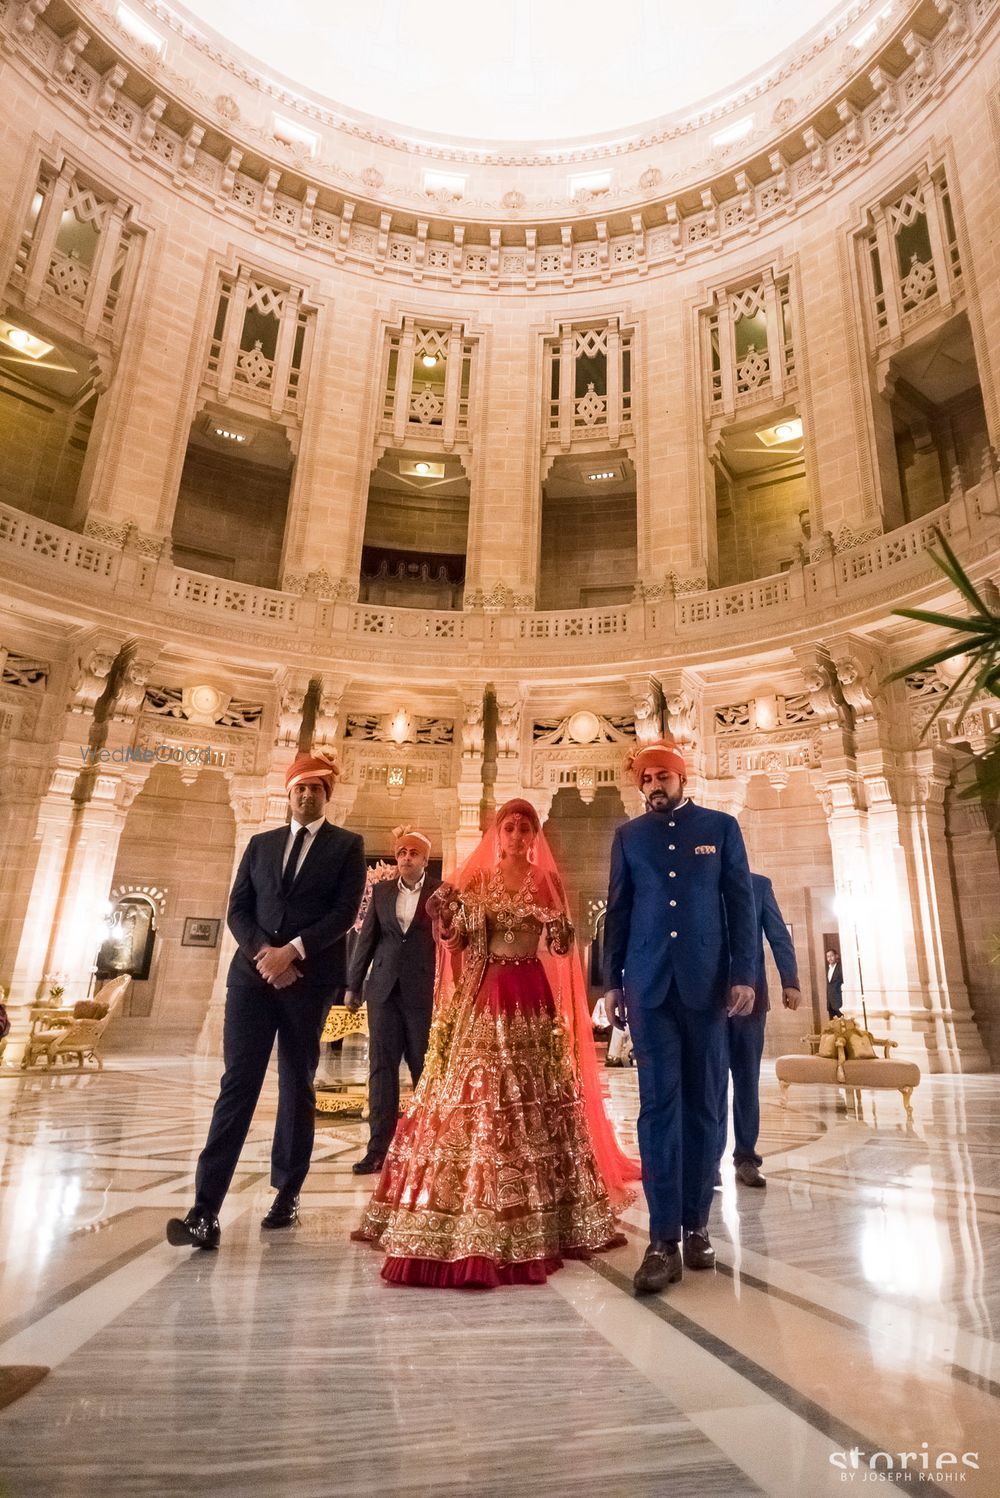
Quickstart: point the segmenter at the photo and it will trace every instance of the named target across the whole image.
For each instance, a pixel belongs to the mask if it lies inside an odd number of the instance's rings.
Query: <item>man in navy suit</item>
[[[369,1047],[369,1146],[364,1156],[351,1167],[354,1174],[373,1174],[380,1171],[398,1121],[400,1064],[405,1057],[414,1087],[420,1078],[429,1037],[433,1005],[436,947],[427,901],[441,882],[426,874],[431,841],[424,833],[411,827],[394,828],[394,853],[400,877],[376,882],[349,966],[346,1006],[355,1010],[365,1001],[368,1011]]]
[[[278,1044],[278,1105],[271,1157],[271,1183],[278,1193],[262,1224],[266,1228],[286,1227],[296,1222],[299,1191],[309,1168],[315,1130],[315,1078],[323,1026],[333,998],[345,983],[346,935],[355,920],[365,885],[366,871],[362,838],[327,822],[325,812],[337,768],[324,757],[300,753],[286,774],[291,823],[250,838],[231,891],[227,922],[239,945],[229,968],[223,1040],[225,1068],[206,1143],[197,1164],[194,1206],[185,1218],[168,1221],[167,1240],[178,1247],[217,1248],[220,1236],[218,1213],[227,1192],[257,1104],[275,1040]]]
[[[695,805],[685,796],[686,766],[677,746],[661,742],[641,747],[626,763],[646,799],[647,813],[619,828],[614,839],[605,926],[605,970],[608,1011],[615,1023],[629,1022],[638,1070],[640,1102],[638,1139],[650,1219],[650,1243],[633,1283],[638,1293],[655,1293],[681,1277],[682,1262],[691,1269],[710,1269],[716,1262],[707,1227],[717,1165],[718,1101],[725,1050],[726,1014],[748,1014],[753,1007],[756,969],[756,932],[751,878],[741,830],[732,816]]]
[[[751,873],[757,932],[757,966],[755,978],[755,1000],[751,1014],[743,1017],[731,1016],[727,1021],[728,1065],[723,1072],[720,1096],[718,1157],[720,1162],[727,1142],[729,1073],[733,1082],[734,1162],[737,1181],[751,1187],[764,1187],[766,1182],[760,1171],[762,1160],[756,1149],[760,1123],[759,1080],[766,1019],[769,1006],[763,940],[766,935],[781,980],[783,1006],[792,1010],[797,1009],[801,999],[794,947],[773,891],[771,880],[763,875]]]

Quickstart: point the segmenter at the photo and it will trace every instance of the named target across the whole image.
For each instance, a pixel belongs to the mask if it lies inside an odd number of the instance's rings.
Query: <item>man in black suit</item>
[[[843,984],[844,980],[840,955],[836,949],[831,948],[826,951],[826,1000],[828,1017],[832,1019],[841,1015],[843,1002],[842,995]]]
[[[239,945],[230,965],[224,1027],[225,1071],[195,1178],[195,1204],[185,1218],[168,1221],[167,1240],[178,1247],[217,1248],[220,1236],[218,1215],[246,1139],[274,1045],[278,1041],[278,1105],[271,1157],[271,1183],[278,1193],[262,1224],[266,1229],[290,1226],[297,1218],[299,1192],[309,1167],[314,1137],[315,1099],[314,1080],[320,1052],[320,1037],[332,998],[345,982],[346,934],[355,920],[364,889],[366,872],[362,838],[327,822],[325,813],[337,767],[324,757],[300,753],[286,774],[291,823],[250,838],[231,891],[227,921]]]
[[[350,963],[346,1006],[355,1010],[365,1001],[368,1009],[370,1077],[369,1082],[370,1137],[367,1152],[352,1168],[355,1174],[375,1174],[381,1169],[399,1117],[399,1069],[404,1056],[415,1086],[422,1070],[431,1024],[435,971],[435,941],[426,902],[440,883],[425,871],[432,843],[426,835],[407,826],[394,829],[394,849],[399,878],[376,882]]]

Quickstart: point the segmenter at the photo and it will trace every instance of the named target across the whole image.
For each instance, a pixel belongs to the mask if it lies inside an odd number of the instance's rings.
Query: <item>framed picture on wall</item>
[[[218,942],[221,920],[216,918],[186,917],[184,923],[181,945],[208,948],[214,948]]]

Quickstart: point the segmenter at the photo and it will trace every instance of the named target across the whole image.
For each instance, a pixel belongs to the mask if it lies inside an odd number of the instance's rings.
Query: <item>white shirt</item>
[[[302,826],[306,827],[307,835],[304,840],[295,871],[297,876],[314,843],[316,835],[327,819],[323,816],[307,824],[302,824],[293,818],[290,823],[282,863],[283,875],[292,850],[296,836]],[[296,948],[301,958],[305,958],[305,950],[300,938],[295,936],[290,943]]]
[[[426,874],[426,871],[420,878],[416,885],[411,888],[405,884],[401,876],[397,884],[396,917],[401,929],[405,935],[409,928],[415,915]]]

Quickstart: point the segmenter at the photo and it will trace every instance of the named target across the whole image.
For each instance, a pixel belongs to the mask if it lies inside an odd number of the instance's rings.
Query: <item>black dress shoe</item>
[[[384,1163],[385,1155],[380,1153],[369,1150],[361,1159],[352,1165],[352,1173],[359,1175],[367,1175],[380,1173]]]
[[[679,1281],[682,1276],[682,1264],[677,1242],[669,1240],[652,1240],[647,1248],[644,1258],[633,1278],[633,1284],[636,1295],[659,1293],[670,1284]]]
[[[168,1221],[166,1229],[167,1240],[171,1245],[213,1250],[218,1248],[220,1241],[220,1227],[218,1217],[192,1209],[183,1219],[173,1218]]]
[[[735,1170],[736,1180],[749,1187],[760,1188],[766,1188],[766,1180],[762,1175],[756,1162],[747,1160],[737,1164]]]
[[[716,1255],[705,1228],[695,1230],[684,1230],[683,1259],[685,1267],[696,1270],[710,1269],[715,1267]]]
[[[299,1199],[298,1195],[286,1195],[279,1191],[271,1207],[262,1220],[261,1227],[265,1229],[276,1229],[290,1226],[298,1221],[298,1213]]]

